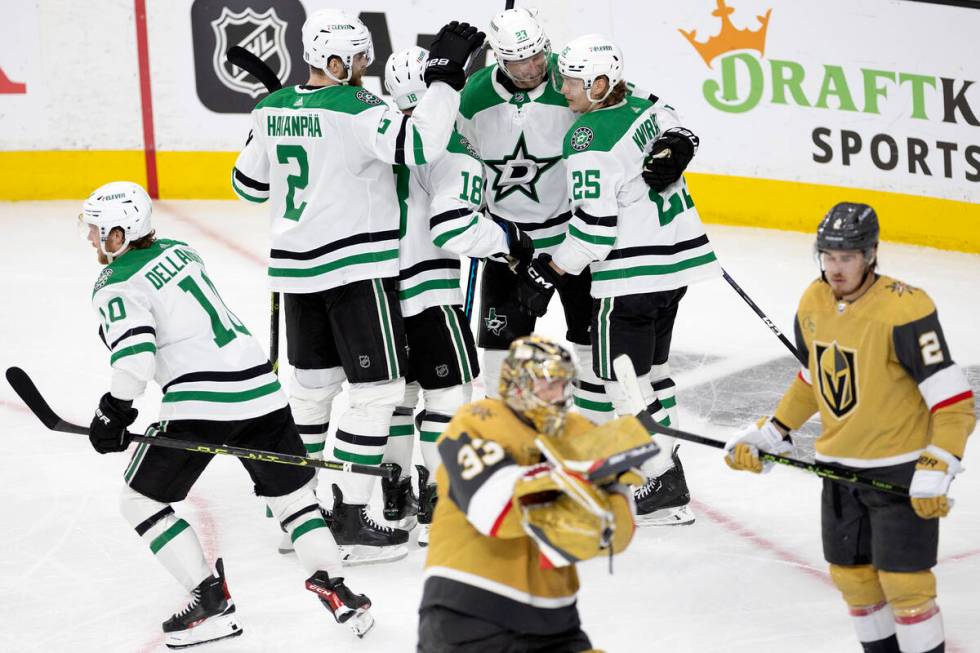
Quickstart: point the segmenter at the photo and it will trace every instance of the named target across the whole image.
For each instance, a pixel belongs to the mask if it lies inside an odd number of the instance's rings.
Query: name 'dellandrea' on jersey
[[[289,136],[322,137],[319,115],[268,115],[267,120],[267,134],[272,137]]]
[[[203,261],[194,253],[176,248],[164,255],[162,262],[158,263],[145,273],[144,277],[153,285],[156,290],[160,289],[177,275],[177,273],[189,263],[193,261],[203,265]]]

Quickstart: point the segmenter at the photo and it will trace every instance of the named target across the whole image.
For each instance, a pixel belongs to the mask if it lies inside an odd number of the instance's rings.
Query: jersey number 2
[[[298,207],[296,203],[296,191],[305,189],[309,182],[309,168],[307,152],[302,146],[279,144],[276,149],[277,159],[280,164],[288,165],[291,160],[295,160],[299,167],[299,175],[287,175],[287,183],[288,189],[286,197],[286,207],[283,217],[290,220],[299,221],[302,214],[306,207],[306,202],[302,202]]]

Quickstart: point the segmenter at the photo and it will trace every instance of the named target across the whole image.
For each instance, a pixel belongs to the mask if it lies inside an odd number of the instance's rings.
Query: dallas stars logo
[[[535,202],[539,202],[536,185],[542,174],[560,161],[561,156],[547,157],[536,157],[528,152],[524,136],[522,132],[514,150],[510,155],[506,155],[501,159],[484,161],[485,165],[494,171],[495,177],[493,182],[494,196],[494,201],[498,202],[515,192],[519,192]]]

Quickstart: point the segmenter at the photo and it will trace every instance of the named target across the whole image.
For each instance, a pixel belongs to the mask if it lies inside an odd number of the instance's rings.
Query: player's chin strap
[[[100,251],[106,258],[109,264],[126,252],[128,251],[130,244],[127,240],[120,249],[113,253],[108,252],[105,247],[105,241],[100,241]]]

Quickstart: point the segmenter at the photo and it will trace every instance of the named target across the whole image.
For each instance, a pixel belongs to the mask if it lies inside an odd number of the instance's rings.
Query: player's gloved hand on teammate
[[[110,393],[106,393],[101,398],[89,428],[89,439],[94,449],[101,454],[126,450],[131,442],[131,435],[127,429],[136,419],[138,415],[138,410],[132,407],[132,401],[114,398]]]
[[[792,451],[792,444],[785,439],[783,434],[770,419],[763,418],[762,422],[748,427],[736,434],[724,446],[726,464],[732,469],[757,473],[764,473],[770,470],[774,463],[762,461],[759,456],[759,451],[781,455]]]
[[[512,222],[498,217],[493,217],[494,222],[505,232],[507,244],[509,249],[508,253],[508,257],[516,261],[516,268],[522,269],[531,263],[534,253],[534,247],[532,239]]]
[[[542,254],[537,257],[520,273],[517,290],[517,298],[522,310],[537,317],[544,316],[551,298],[556,290],[562,283],[561,275],[550,266],[551,256],[547,254]]]
[[[699,138],[690,131],[682,127],[677,127],[666,130],[655,142],[650,154],[645,160],[642,176],[647,185],[656,192],[661,192],[679,179],[697,151],[699,144]]]
[[[919,457],[909,490],[912,506],[918,516],[924,519],[931,519],[947,516],[954,502],[946,496],[953,479],[963,468],[958,458],[949,452],[935,445],[929,445]]]
[[[427,87],[436,81],[443,81],[458,91],[462,90],[466,80],[464,67],[470,55],[483,44],[485,37],[483,32],[465,22],[452,21],[441,28],[429,49],[429,57],[423,77]]]

